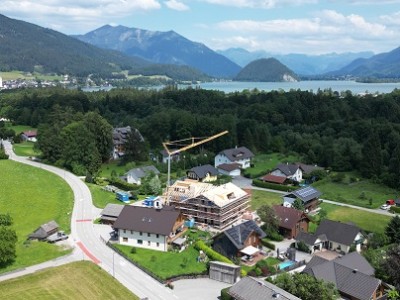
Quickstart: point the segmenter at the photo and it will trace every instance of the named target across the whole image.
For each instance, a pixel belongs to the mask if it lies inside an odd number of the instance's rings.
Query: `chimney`
[[[358,272],[358,269],[355,269],[352,271],[354,274]]]

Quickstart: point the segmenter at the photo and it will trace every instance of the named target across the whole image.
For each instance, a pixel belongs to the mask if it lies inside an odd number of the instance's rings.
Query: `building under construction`
[[[238,220],[249,207],[250,195],[240,188],[231,183],[224,184],[220,186],[189,180],[183,181],[176,181],[172,186],[168,187],[165,196],[167,202],[172,206],[177,207],[186,218],[194,218],[196,223],[205,224],[209,225],[217,229],[223,229]]]

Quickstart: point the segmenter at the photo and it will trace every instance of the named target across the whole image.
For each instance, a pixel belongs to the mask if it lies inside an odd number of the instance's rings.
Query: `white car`
[[[391,207],[389,205],[385,204],[383,204],[380,208],[384,210],[387,210]]]

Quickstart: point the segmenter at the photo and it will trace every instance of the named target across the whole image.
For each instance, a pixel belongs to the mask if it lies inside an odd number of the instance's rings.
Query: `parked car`
[[[380,208],[384,210],[388,210],[390,207],[391,206],[387,204],[383,204]]]
[[[395,205],[395,200],[391,199],[390,199],[386,201],[386,204],[390,206]]]
[[[54,243],[59,241],[68,239],[68,235],[66,235],[63,231],[59,231],[53,234],[46,238],[49,243]]]

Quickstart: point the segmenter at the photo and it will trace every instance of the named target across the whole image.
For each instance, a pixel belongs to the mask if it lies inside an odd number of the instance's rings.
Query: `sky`
[[[174,31],[190,40],[202,43],[214,50],[224,50],[230,48],[241,48],[251,51],[263,50],[273,54],[301,53],[306,54],[319,54],[370,51],[375,53],[388,52],[400,46],[400,0],[233,0],[34,0],[0,0],[0,14],[68,34],[85,34],[106,24],[117,25],[154,31]]]

